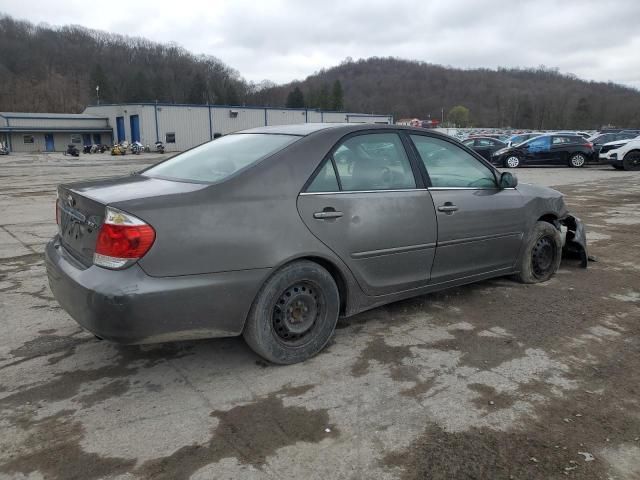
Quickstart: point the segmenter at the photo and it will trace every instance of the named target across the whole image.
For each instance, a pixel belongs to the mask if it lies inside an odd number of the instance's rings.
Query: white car
[[[635,138],[630,140],[616,148],[610,150],[604,154],[601,154],[600,158],[602,159],[602,155],[605,155],[605,161],[617,169],[622,170],[622,169],[627,170],[640,171],[640,137]],[[611,142],[614,143],[620,144],[623,141]]]
[[[608,159],[608,153],[621,147],[625,145],[633,139],[629,138],[630,139],[621,139],[605,143],[600,147],[599,154],[599,159],[605,163],[607,163]]]

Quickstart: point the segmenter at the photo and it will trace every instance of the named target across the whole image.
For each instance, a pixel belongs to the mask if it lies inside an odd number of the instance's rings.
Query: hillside
[[[336,67],[321,71],[302,81],[272,88],[259,93],[261,101],[275,105],[284,105],[289,92],[297,86],[302,90],[307,104],[313,104],[319,90],[329,88],[338,79],[344,91],[344,108],[349,111],[387,113],[393,113],[396,117],[441,118],[442,108],[446,116],[455,105],[463,105],[470,110],[470,124],[477,126],[510,126],[520,128],[598,128],[606,123],[629,128],[640,128],[640,91],[611,83],[586,82],[570,75],[563,75],[552,69],[483,69],[465,70],[394,58],[370,58],[365,60],[347,61]]]
[[[133,38],[72,26],[57,28],[15,20],[6,16],[0,16],[0,111],[61,112],[81,112],[87,104],[96,102],[96,85],[100,86],[100,98],[101,102],[152,101],[183,103],[237,103],[243,101],[249,86],[237,72],[214,57],[193,55],[179,46],[158,44],[142,38]]]
[[[87,104],[96,102],[96,85],[100,86],[101,102],[150,102],[240,104],[276,106],[300,106],[329,109],[336,108],[359,112],[392,114],[396,117],[440,118],[444,110],[445,120],[453,106],[462,105],[469,110],[468,125],[527,128],[597,128],[606,124],[640,129],[640,91],[610,83],[587,82],[551,69],[485,69],[463,70],[420,62],[391,58],[350,59],[333,68],[324,69],[302,81],[279,86],[267,81],[257,85],[245,81],[237,71],[212,56],[197,56],[174,44],[164,44],[74,26],[58,27],[35,25],[0,15],[0,111],[65,112],[81,112]],[[335,88],[341,89],[337,98]]]

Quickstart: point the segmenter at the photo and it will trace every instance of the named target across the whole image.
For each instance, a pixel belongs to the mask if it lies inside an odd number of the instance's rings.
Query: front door
[[[116,117],[116,123],[117,139],[118,143],[122,143],[126,139],[125,134],[124,117]]]
[[[516,189],[499,189],[493,169],[450,141],[425,135],[410,135],[431,183],[429,190],[435,204],[438,230],[437,248],[431,274],[431,283],[440,283],[486,273],[512,270],[520,250],[525,224],[522,212],[524,203],[522,197]]]
[[[47,133],[44,135],[45,141],[45,150],[48,152],[52,152],[55,150],[54,139],[54,135],[51,133]]]
[[[130,119],[131,142],[139,142],[140,140],[140,133],[139,116],[137,115],[132,115],[131,114]]]
[[[437,233],[434,207],[429,192],[423,187],[418,188],[413,170],[400,137],[396,132],[362,133],[350,136],[335,148],[306,190],[298,197],[298,209],[302,219],[313,234],[344,261],[353,273],[364,292],[370,295],[381,295],[418,287],[427,284],[434,256]]]

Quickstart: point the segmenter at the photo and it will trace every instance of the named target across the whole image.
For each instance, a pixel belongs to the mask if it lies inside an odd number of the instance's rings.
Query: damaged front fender
[[[579,218],[571,215],[568,215],[560,220],[560,224],[565,226],[567,229],[565,242],[563,248],[563,256],[574,257],[580,258],[582,268],[587,268],[588,262],[586,231],[584,225]]]

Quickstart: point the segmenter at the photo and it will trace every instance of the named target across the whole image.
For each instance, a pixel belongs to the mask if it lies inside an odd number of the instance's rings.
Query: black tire
[[[573,154],[572,154],[568,161],[569,166],[575,168],[580,168],[584,166],[586,162],[587,158],[585,154],[579,153],[575,153]]]
[[[626,154],[623,160],[623,166],[624,170],[631,171],[640,171],[640,151],[631,151]]]
[[[340,298],[337,286],[331,275],[322,267],[312,261],[298,261],[285,266],[270,277],[260,290],[251,308],[243,333],[245,341],[256,353],[271,362],[278,364],[291,364],[303,361],[319,353],[326,345],[333,333],[339,316]]]
[[[623,170],[624,168],[623,166],[617,165],[612,165],[614,169],[619,170]]]
[[[518,263],[518,267],[519,273],[515,276],[520,282],[529,284],[543,282],[549,280],[557,271],[560,265],[562,252],[562,241],[560,232],[552,224],[542,221],[538,221],[533,227],[526,240],[524,248]]]
[[[521,164],[521,162],[518,156],[510,154],[505,157],[504,162],[504,167],[507,168],[518,168]]]

